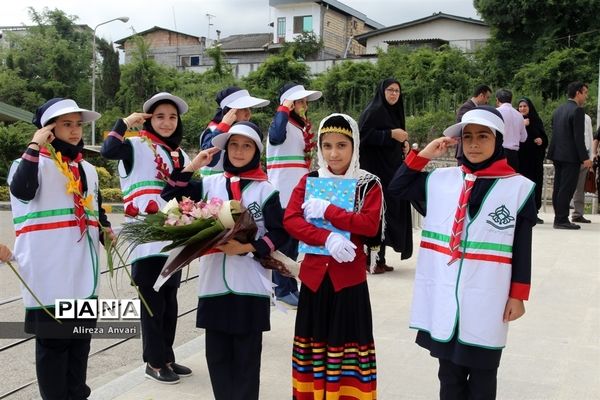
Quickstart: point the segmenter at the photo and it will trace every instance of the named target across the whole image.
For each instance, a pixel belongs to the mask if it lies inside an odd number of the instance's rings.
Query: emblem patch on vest
[[[253,202],[247,206],[247,208],[254,220],[258,220],[262,218],[262,211],[260,206],[257,202]]]
[[[510,211],[508,209],[505,205],[500,205],[502,206],[497,207],[493,213],[488,214],[489,217],[491,217],[492,221],[486,219],[486,222],[495,228],[501,230],[512,228],[516,225],[510,223],[516,220],[514,217],[510,215]]]

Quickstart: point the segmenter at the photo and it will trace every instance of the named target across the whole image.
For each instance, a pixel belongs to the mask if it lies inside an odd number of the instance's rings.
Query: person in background
[[[474,88],[473,96],[462,104],[460,108],[457,110],[456,117],[456,122],[460,122],[462,117],[466,112],[475,108],[479,106],[488,104],[492,91],[488,85],[482,84]]]
[[[166,92],[162,92],[153,96],[143,104],[143,112],[135,112],[125,118],[116,121],[112,130],[102,145],[101,153],[104,158],[120,161],[118,167],[127,223],[139,214],[152,214],[161,209],[166,203],[159,195],[175,168],[181,168],[189,163],[189,157],[179,146],[183,138],[183,125],[180,116],[189,110],[187,103],[179,97]],[[168,254],[160,251],[168,242],[156,242],[137,246],[132,251],[129,260],[132,264],[132,277],[147,302],[154,315],[150,315],[146,307],[142,307],[141,316],[143,359],[146,364],[145,377],[160,383],[169,384],[179,383],[180,378],[192,375],[192,369],[175,362],[173,347],[176,332],[178,308],[177,294],[181,279],[181,271],[175,274],[162,286],[158,292],[153,289],[154,284],[167,260]],[[143,126],[138,137],[124,138],[126,129]]]
[[[201,134],[199,139],[200,143],[200,149],[204,150],[212,148],[212,139],[222,133],[227,133],[234,122],[250,121],[252,114],[251,108],[257,108],[267,106],[270,102],[267,100],[254,97],[250,95],[248,91],[235,86],[230,86],[217,93],[215,100],[218,105],[215,115],[206,128]],[[210,164],[202,168],[201,172],[202,176],[209,176],[213,174],[220,174],[224,172],[223,167],[223,160],[219,151],[212,159]]]
[[[390,184],[390,195],[401,199],[426,201],[421,243],[417,261],[409,327],[418,330],[416,342],[439,361],[440,400],[496,399],[497,373],[510,322],[520,318],[525,312],[524,301],[529,298],[531,273],[532,229],[536,222],[535,202],[532,195],[534,183],[514,171],[506,161],[502,146],[504,126],[500,112],[489,106],[481,106],[464,114],[461,122],[446,128],[443,137],[434,140],[417,154],[411,153]],[[464,151],[461,167],[438,168],[429,173],[422,171],[429,161],[445,155],[460,135]]]
[[[593,170],[594,169],[596,181],[596,186],[598,199],[600,199],[600,159],[599,155],[600,137],[600,123],[597,131],[595,134],[592,144]]]
[[[522,114],[527,133],[527,140],[519,145],[519,161],[520,173],[535,183],[535,196],[536,206],[538,213],[542,205],[542,193],[544,173],[543,163],[545,156],[545,151],[548,145],[548,138],[545,132],[543,123],[533,104],[529,98],[524,97],[518,101],[518,111]],[[543,224],[544,222],[538,215],[537,220],[537,224]]]
[[[100,273],[98,258],[100,242],[114,239],[102,203],[98,177],[95,167],[83,158],[83,124],[100,118],[100,113],[80,108],[73,99],[53,98],[37,108],[32,122],[38,128],[20,159],[14,161],[9,172],[10,198],[16,237],[14,249],[14,256],[23,278],[45,307],[54,314],[55,300],[60,299],[82,299],[97,298]],[[74,328],[95,328],[96,319],[61,319],[61,325],[44,312],[34,297],[23,287],[22,296],[25,307],[25,333],[35,334],[35,361],[38,387],[43,400],[87,399],[92,390],[86,383],[88,358],[90,350],[91,334],[74,334]],[[53,159],[47,144],[52,145],[62,162]],[[106,229],[107,236],[103,235],[101,227]]]
[[[318,159],[319,169],[303,177],[292,193],[284,218],[284,227],[294,237],[312,246],[325,246],[330,255],[306,254],[301,264],[299,276],[302,285],[296,318],[292,362],[293,399],[298,400],[357,398],[365,400],[376,399],[376,361],[370,300],[366,276],[367,256],[364,251],[365,238],[377,235],[382,217],[383,198],[381,184],[376,176],[361,169],[358,162],[359,134],[356,122],[346,114],[331,114],[321,122],[318,133]],[[307,177],[347,179],[357,179],[354,210],[347,211],[323,199],[313,198],[305,201]],[[334,227],[350,233],[350,240],[338,233],[312,225],[310,219],[326,218]]]
[[[568,101],[557,108],[552,115],[552,136],[548,150],[547,158],[553,161],[555,173],[552,200],[554,211],[554,229],[565,229],[574,230],[582,227],[569,221],[569,204],[576,189],[579,173],[582,166],[588,168],[593,165],[585,145],[585,113],[583,107],[588,95],[588,85],[582,82],[576,81],[569,84],[567,89]]]
[[[250,213],[258,229],[255,240],[249,243],[242,243],[233,239],[199,257],[198,302],[196,318],[196,327],[204,329],[206,358],[215,400],[259,400],[260,373],[263,332],[270,330],[271,270],[265,269],[258,260],[270,254],[288,240],[288,235],[283,226],[283,214],[278,193],[261,167],[262,133],[256,124],[244,121],[233,124],[227,133],[220,134],[213,139],[214,148],[201,151],[188,166],[173,173],[162,193],[164,200],[186,196],[195,201],[213,197],[223,200],[238,200]],[[209,164],[213,155],[220,150],[222,155],[225,173],[203,177],[199,180],[192,179],[193,173],[203,166]]]
[[[523,116],[516,110],[512,106],[512,92],[507,89],[499,89],[496,93],[496,101],[497,109],[502,115],[505,127],[503,146],[504,146],[504,153],[509,164],[515,171],[520,172],[519,165],[519,157],[518,152],[520,147],[520,143],[524,142],[527,138],[527,131],[523,121]]]
[[[289,83],[280,88],[280,105],[269,128],[266,154],[267,172],[269,180],[280,193],[281,206],[285,209],[293,190],[303,176],[309,172],[313,149],[315,144],[311,130],[311,123],[308,117],[309,102],[319,99],[323,94],[319,91],[306,90],[301,84]],[[274,288],[277,299],[295,308],[298,304],[298,285],[296,279],[282,276],[279,272],[273,270],[273,282],[278,285]],[[298,241],[290,237],[290,241],[280,249],[285,255],[294,260],[298,258]]]
[[[574,223],[591,223],[591,220],[584,217],[585,199],[584,187],[587,174],[590,168],[592,168],[581,165],[576,188],[572,199],[573,209],[571,216],[571,221]],[[594,134],[591,117],[587,114],[585,114],[584,138],[585,142],[585,146],[591,160],[593,160],[592,147]]]
[[[359,120],[360,138],[360,164],[363,169],[377,176],[380,180],[383,188],[385,200],[385,223],[381,225],[384,230],[383,241],[376,243],[368,243],[368,246],[375,249],[379,248],[376,254],[370,254],[369,268],[372,273],[378,274],[394,270],[386,261],[386,246],[390,246],[397,252],[401,252],[401,259],[407,259],[411,257],[413,249],[411,207],[410,203],[400,200],[389,200],[387,194],[387,188],[397,168],[403,163],[407,146],[408,134],[405,129],[405,119],[401,85],[396,79],[388,78],[381,82],[374,97],[362,113]]]

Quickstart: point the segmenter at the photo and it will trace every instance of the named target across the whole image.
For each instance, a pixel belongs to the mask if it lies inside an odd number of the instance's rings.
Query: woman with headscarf
[[[95,167],[83,158],[83,124],[100,118],[100,113],[80,108],[72,99],[53,98],[37,109],[32,122],[38,128],[21,158],[13,163],[8,178],[11,196],[11,206],[16,235],[14,255],[24,280],[47,309],[54,313],[55,302],[59,299],[90,299],[98,296],[99,269],[98,260],[99,245],[103,237],[98,225],[110,228],[101,200],[98,177]],[[86,377],[91,338],[90,334],[75,334],[74,329],[93,329],[96,325],[96,319],[61,319],[60,325],[48,315],[28,290],[22,289],[25,308],[25,332],[35,335],[36,374],[40,394],[43,400],[88,398],[91,392],[86,382]],[[47,147],[50,143],[62,160],[60,166]]]
[[[208,252],[199,259],[199,288],[196,327],[205,329],[206,357],[215,400],[243,399],[248,400],[258,400],[263,332],[270,330],[270,297],[272,293],[271,270],[264,269],[257,260],[270,254],[289,239],[283,227],[283,211],[280,204],[278,192],[268,180],[260,164],[263,147],[261,130],[252,122],[237,122],[228,131],[212,139],[214,148],[201,151],[185,169],[173,173],[162,195],[165,200],[186,196],[196,201],[209,197],[216,197],[225,200],[239,200],[251,214],[258,228],[255,240],[250,243],[243,243],[233,240]],[[210,162],[215,152],[222,151],[224,174],[206,176],[199,180],[191,180],[192,173]]]
[[[544,173],[543,164],[546,149],[548,145],[548,138],[545,132],[543,122],[539,116],[534,105],[529,98],[524,97],[518,101],[518,110],[523,116],[527,132],[527,137],[526,141],[521,143],[519,149],[519,165],[520,173],[531,180],[536,184],[535,193],[535,200],[538,213],[542,204],[542,197],[543,177]],[[538,217],[536,222],[539,224],[545,222]]]
[[[296,318],[292,363],[293,395],[294,400],[311,400],[317,398],[344,398],[351,393],[353,398],[376,399],[376,362],[371,310],[366,276],[367,256],[362,248],[366,239],[377,235],[382,215],[383,199],[381,186],[378,177],[359,168],[358,156],[359,140],[358,126],[352,118],[344,114],[333,114],[322,120],[319,128],[317,153],[319,169],[304,176],[292,193],[284,218],[284,226],[293,237],[311,246],[324,246],[330,255],[306,254],[301,264],[299,278],[302,282]],[[305,201],[307,179],[313,177],[357,180],[354,209],[348,212],[324,199],[312,198]],[[324,218],[337,228],[350,233],[350,240],[341,234],[313,225],[310,220]],[[352,370],[346,369],[351,364]]]
[[[199,139],[200,143],[200,147],[203,151],[212,147],[212,139],[217,136],[223,133],[227,133],[232,124],[237,122],[250,121],[252,114],[251,108],[257,108],[266,106],[270,103],[269,101],[251,96],[248,91],[235,86],[231,86],[222,90],[216,94],[215,100],[218,106],[215,115],[206,128],[201,134]],[[207,176],[223,173],[223,161],[220,150],[213,157],[211,163],[201,169],[201,176]]]
[[[312,152],[315,146],[314,135],[311,131],[312,124],[308,116],[309,101],[315,101],[323,95],[320,91],[306,90],[303,86],[296,83],[287,83],[280,90],[280,104],[269,128],[266,155],[267,173],[270,181],[280,193],[280,200],[283,208],[286,208],[292,192],[302,177],[309,172],[312,156]],[[276,285],[275,290],[277,299],[293,308],[297,307],[299,294],[297,281],[293,278],[286,277],[274,270],[273,275],[273,281]],[[298,241],[290,237],[290,241],[280,250],[287,256],[294,260],[298,258]]]
[[[411,207],[409,202],[400,200],[392,201],[388,199],[387,188],[395,172],[403,162],[405,155],[404,150],[408,144],[408,135],[405,129],[405,118],[401,87],[400,83],[394,79],[390,78],[381,82],[374,97],[360,116],[359,122],[360,136],[360,164],[363,169],[379,177],[383,188],[385,200],[385,215],[383,241],[379,243],[371,243],[373,249],[379,247],[376,258],[371,255],[370,265],[371,272],[376,274],[394,270],[393,267],[386,265],[385,246],[390,246],[397,252],[401,252],[401,259],[409,259],[412,254],[412,230]]]
[[[497,370],[506,341],[509,322],[521,317],[525,311],[524,302],[529,296],[531,272],[532,229],[536,222],[533,182],[515,172],[508,164],[502,148],[504,125],[500,112],[489,106],[480,106],[463,114],[462,121],[444,130],[444,137],[436,139],[417,154],[411,152],[393,179],[388,190],[391,196],[410,201],[425,201],[422,237],[416,269],[410,320],[410,327],[418,330],[416,342],[439,361],[440,399],[495,399]],[[439,168],[431,172],[421,172],[428,162],[447,153],[449,147],[457,143],[457,138],[462,139],[461,167]]]
[[[182,168],[190,162],[188,156],[179,146],[183,137],[183,127],[180,116],[188,111],[188,104],[182,99],[167,92],[161,92],[153,96],[144,103],[142,112],[135,112],[125,118],[117,120],[112,130],[102,145],[101,153],[104,158],[120,161],[118,167],[125,210],[126,222],[139,214],[154,214],[167,203],[159,196],[173,170]],[[166,261],[168,254],[160,251],[168,242],[156,242],[137,246],[131,251],[132,273],[133,279],[147,302],[154,315],[149,314],[146,307],[142,307],[141,316],[143,359],[146,364],[145,376],[158,382],[170,384],[179,382],[179,378],[192,375],[191,369],[176,363],[173,350],[177,321],[177,293],[181,278],[181,271],[175,274],[157,292],[152,288]],[[138,136],[125,139],[124,134],[129,128],[143,127]]]

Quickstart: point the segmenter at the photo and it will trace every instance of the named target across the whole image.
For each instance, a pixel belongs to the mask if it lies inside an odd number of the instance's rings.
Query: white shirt
[[[497,109],[501,114],[503,118],[505,127],[505,132],[503,132],[503,147],[512,150],[518,150],[519,148],[520,142],[524,142],[527,138],[527,133],[522,114],[513,108],[510,103],[502,103]]]

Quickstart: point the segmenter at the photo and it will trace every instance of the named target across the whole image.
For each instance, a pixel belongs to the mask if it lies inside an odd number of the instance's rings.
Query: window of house
[[[200,64],[200,58],[199,54],[194,56],[181,56],[180,59],[180,66],[186,67],[195,66],[199,66]]]
[[[278,39],[285,38],[286,34],[286,18],[284,17],[279,17],[277,20],[277,37]]]
[[[298,34],[296,33],[310,32],[313,30],[312,17],[311,15],[307,16],[298,16],[294,17],[294,28],[293,33]]]

